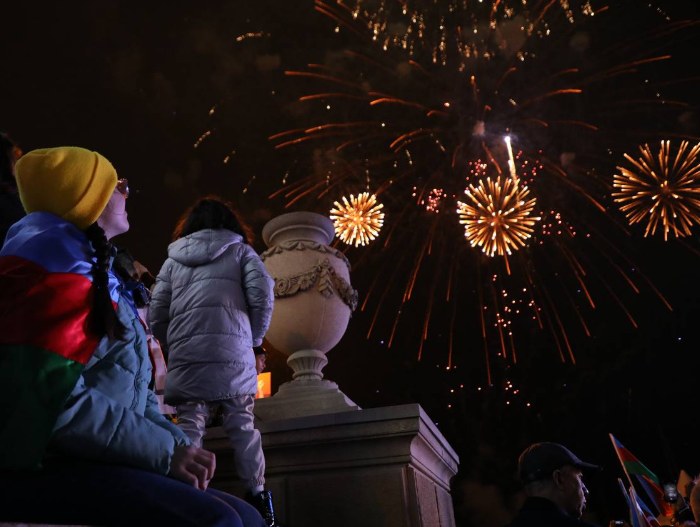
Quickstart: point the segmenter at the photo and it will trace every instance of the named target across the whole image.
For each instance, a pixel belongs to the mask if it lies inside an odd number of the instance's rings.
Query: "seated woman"
[[[28,215],[11,227],[0,255],[0,476],[0,521],[71,523],[110,525],[248,526],[265,527],[263,519],[253,507],[234,497],[207,487],[216,467],[213,453],[193,445],[184,433],[159,413],[156,398],[148,386],[152,374],[144,330],[110,266],[114,251],[109,240],[130,229],[125,206],[128,193],[127,180],[119,179],[113,165],[100,154],[79,147],[60,147],[29,151],[16,164],[16,176],[20,197]]]

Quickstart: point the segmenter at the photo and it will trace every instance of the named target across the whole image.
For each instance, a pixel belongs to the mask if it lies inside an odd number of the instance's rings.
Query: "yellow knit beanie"
[[[16,179],[21,201],[27,213],[42,211],[55,214],[74,224],[81,229],[85,229],[97,220],[106,206],[113,193],[117,183],[117,173],[111,163],[99,153],[78,147],[57,147],[28,151],[15,164]]]

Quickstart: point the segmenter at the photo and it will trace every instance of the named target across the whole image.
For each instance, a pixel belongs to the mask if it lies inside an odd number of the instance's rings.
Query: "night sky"
[[[533,440],[562,441],[584,459],[603,464],[605,471],[589,479],[591,518],[602,524],[627,514],[616,480],[623,476],[607,435],[612,433],[665,481],[675,481],[680,470],[700,473],[697,438],[700,429],[692,412],[697,401],[700,289],[696,274],[700,259],[697,231],[682,241],[643,236],[642,227],[628,228],[628,235],[613,235],[609,230],[626,222],[607,197],[600,198],[609,209],[605,221],[585,217],[594,241],[573,251],[591,273],[586,279],[597,308],[587,309],[583,294],[545,249],[511,258],[511,266],[530,265],[553,297],[551,306],[576,305],[587,321],[588,337],[570,312],[560,312],[577,363],[566,354],[561,361],[562,332],[541,330],[526,317],[513,321],[517,358],[500,356],[498,338],[480,336],[477,281],[462,281],[456,325],[447,324],[452,312],[433,288],[447,279],[451,262],[457,262],[462,276],[472,276],[474,267],[490,272],[494,265],[470,254],[465,240],[459,251],[437,237],[435,254],[427,257],[391,348],[387,345],[402,289],[390,288],[370,338],[366,338],[376,308],[355,312],[343,340],[330,354],[324,373],[362,408],[420,402],[461,457],[460,471],[452,485],[458,525],[487,527],[505,524],[521,500],[514,475],[516,455]],[[16,2],[3,6],[0,126],[25,149],[72,144],[100,151],[130,183],[129,212],[132,231],[117,239],[155,274],[166,256],[166,248],[178,216],[197,196],[218,193],[237,205],[257,235],[256,250],[264,251],[261,233],[264,223],[284,211],[311,210],[327,215],[329,198],[301,200],[286,208],[283,196],[269,196],[295,178],[327,170],[329,161],[312,146],[277,150],[270,135],[323,122],[320,110],[295,102],[299,95],[327,90],[282,73],[286,70],[304,70],[308,64],[331,62],[344,49],[372,50],[370,43],[357,44],[350,32],[334,33],[335,24],[315,9],[312,1],[146,2],[80,1],[60,3]],[[662,9],[672,21],[700,18],[697,6],[685,2],[616,2],[614,23],[603,24],[601,33],[590,32],[585,65],[593,75],[603,70],[601,53],[611,45],[618,56],[641,48],[647,55],[672,53],[674,59],[642,70],[668,99],[686,101],[685,107],[665,105],[636,112],[623,128],[614,128],[631,105],[610,105],[603,94],[623,92],[627,85],[603,82],[603,91],[587,90],[577,117],[606,123],[613,132],[601,137],[601,145],[656,144],[663,138],[699,139],[697,97],[700,78],[696,54],[700,29],[687,29],[647,43],[634,38]],[[428,227],[418,216],[403,216],[396,238],[407,242],[384,250],[348,249],[353,283],[363,301],[376,278],[405,283],[414,259],[410,238],[423,236]],[[597,168],[597,177],[612,179],[609,154],[576,136],[558,135],[547,147],[579,151],[579,161]],[[401,212],[402,194],[389,190],[380,199],[386,199],[386,229]],[[269,359],[275,386],[291,378],[282,356],[273,350]],[[541,194],[573,214],[587,215],[589,208],[554,192]],[[419,336],[427,305],[434,305],[431,333],[419,357]],[[606,254],[641,283],[639,293],[630,292]],[[517,272],[500,275],[515,288]],[[555,50],[540,48],[540,53],[558,60]],[[638,326],[633,328],[621,305],[625,306]],[[341,105],[350,120],[355,107]],[[667,309],[654,290],[664,296],[673,309]],[[450,335],[454,336],[452,358],[448,354]],[[406,116],[387,113],[398,122]]]

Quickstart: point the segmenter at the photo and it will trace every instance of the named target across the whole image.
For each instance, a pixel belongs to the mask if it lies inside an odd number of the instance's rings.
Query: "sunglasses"
[[[126,178],[120,178],[122,179],[118,179],[117,183],[116,190],[126,198],[128,198],[129,194],[129,190],[128,181]]]

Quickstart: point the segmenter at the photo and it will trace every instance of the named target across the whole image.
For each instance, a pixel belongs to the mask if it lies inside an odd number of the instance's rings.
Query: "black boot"
[[[272,501],[272,495],[271,491],[262,491],[254,496],[249,491],[246,495],[246,500],[258,510],[265,521],[268,527],[278,527],[275,517]]]

